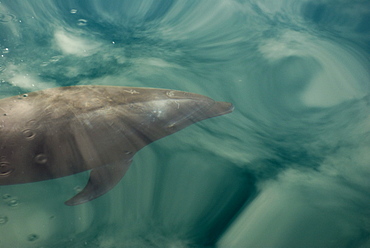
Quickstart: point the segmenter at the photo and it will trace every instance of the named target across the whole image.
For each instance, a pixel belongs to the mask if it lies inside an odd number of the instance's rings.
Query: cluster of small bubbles
[[[55,63],[59,61],[62,57],[63,56],[53,56],[47,61],[45,61],[40,64],[40,66],[44,67],[50,65],[50,63]]]
[[[0,215],[0,225],[3,225],[7,223],[8,221],[8,217],[3,215]]]
[[[31,242],[35,241],[40,238],[39,237],[37,234],[30,234],[29,236],[28,234],[27,240]]]
[[[15,207],[19,205],[17,204],[19,204],[17,199],[13,197],[9,194],[4,194],[2,197],[2,198],[7,205],[11,207]]]
[[[77,13],[78,10],[76,9],[72,9],[71,8],[70,13],[74,14]]]
[[[9,194],[3,194],[2,198],[7,205],[11,207],[15,207],[18,206],[19,203],[18,200]]]
[[[174,91],[167,91],[166,94],[167,96],[172,97],[175,95]]]
[[[78,19],[77,24],[79,26],[86,26],[88,21],[84,19]]]

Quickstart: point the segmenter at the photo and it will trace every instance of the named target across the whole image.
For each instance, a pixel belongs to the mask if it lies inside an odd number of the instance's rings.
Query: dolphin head
[[[140,116],[133,125],[139,127],[146,136],[153,141],[176,132],[186,127],[202,120],[226,114],[232,112],[234,108],[232,104],[227,102],[222,102],[216,101],[208,97],[198,94],[172,90],[166,90],[154,92],[155,95],[148,97],[146,101],[136,103],[134,108],[138,110]]]
[[[176,132],[192,124],[200,121],[206,119],[226,114],[232,112],[234,107],[231,103],[225,102],[218,102],[208,97],[201,95],[193,93],[189,93],[180,91],[171,91],[167,93],[169,99],[167,101],[167,106],[168,118],[165,118],[166,123],[164,127],[172,132]]]

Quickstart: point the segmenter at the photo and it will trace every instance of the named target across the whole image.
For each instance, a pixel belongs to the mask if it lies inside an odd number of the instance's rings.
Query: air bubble
[[[8,221],[8,217],[6,216],[0,215],[0,225],[3,225],[7,223]]]
[[[48,61],[54,63],[59,61],[61,57],[62,56],[55,56],[51,57],[52,58]]]
[[[22,131],[23,135],[28,139],[30,139],[34,138],[35,134],[32,130],[28,129],[24,129],[26,130]]]
[[[9,194],[4,194],[2,197],[2,199],[6,200],[11,198],[11,195]]]
[[[82,191],[82,187],[78,186],[76,186],[75,188],[74,186],[74,190],[77,194],[78,193]]]
[[[27,122],[26,125],[28,127],[32,127],[36,125],[36,121],[35,120],[31,120]]]
[[[15,169],[11,168],[10,164],[7,162],[1,162],[0,165],[0,176],[7,176],[13,172],[14,170]]]
[[[9,53],[9,48],[4,48],[2,51],[3,54],[5,54]]]
[[[25,129],[36,130],[40,128],[41,127],[41,123],[36,121],[37,120],[32,119],[30,120],[27,122],[26,121],[25,128]]]
[[[47,156],[44,154],[38,154],[35,158],[35,162],[39,164],[46,164],[47,162]]]
[[[70,13],[74,14],[77,13],[78,10],[76,9],[72,9],[71,8]]]
[[[13,207],[14,207],[18,206],[19,202],[18,204],[18,200],[14,199],[10,200],[7,204],[8,206]]]
[[[126,156],[127,155],[130,155],[134,152],[130,151],[125,151]]]
[[[30,234],[29,236],[28,234],[27,240],[31,242],[35,241],[40,238],[39,237],[37,234]]]
[[[84,19],[80,19],[77,21],[77,25],[80,26],[86,26],[88,21]]]
[[[173,123],[167,126],[168,129],[173,129],[175,127],[175,123]]]

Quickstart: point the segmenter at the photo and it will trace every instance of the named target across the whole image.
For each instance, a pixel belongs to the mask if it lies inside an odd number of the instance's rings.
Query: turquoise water
[[[233,113],[200,122],[146,147],[135,155],[133,164],[121,182],[113,190],[95,200],[72,208],[62,203],[73,196],[88,180],[88,172],[54,180],[0,187],[0,248],[45,247],[97,247],[102,248],[127,247],[370,247],[370,117],[369,113],[370,99],[370,1],[219,0],[183,1],[123,1],[8,1],[0,2],[0,98],[59,86],[82,85],[110,85],[175,89],[206,95],[216,100],[232,102],[236,108]]]

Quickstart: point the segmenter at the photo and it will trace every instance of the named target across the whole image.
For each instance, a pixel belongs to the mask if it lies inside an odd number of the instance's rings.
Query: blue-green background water
[[[0,248],[25,247],[238,247],[370,247],[370,56],[370,2],[357,0],[301,0],[243,0],[153,1],[147,0],[33,1],[0,1],[0,98],[27,92],[60,86],[88,84],[167,88],[203,94],[220,101],[229,101],[235,105],[234,113],[201,122],[152,144],[139,152],[124,179],[109,193],[91,202],[74,207],[68,207],[62,204],[87,182],[88,173],[37,183],[0,187]]]

